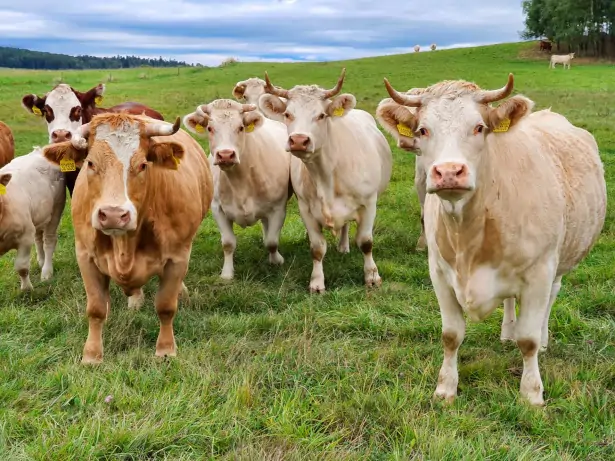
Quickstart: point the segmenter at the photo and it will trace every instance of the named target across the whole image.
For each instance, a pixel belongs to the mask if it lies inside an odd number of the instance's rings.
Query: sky
[[[0,45],[74,55],[85,54],[98,56],[129,55],[170,58],[212,66],[231,56],[243,61],[329,61],[409,52],[417,43],[426,51],[431,43],[437,43],[438,49],[518,41],[524,26],[520,0],[286,0],[53,0],[0,0]]]

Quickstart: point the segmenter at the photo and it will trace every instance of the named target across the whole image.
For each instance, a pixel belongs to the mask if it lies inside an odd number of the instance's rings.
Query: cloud
[[[520,3],[507,0],[465,0],[434,0],[427,2],[387,0],[245,0],[222,2],[215,0],[108,0],[96,2],[69,0],[55,0],[51,9],[48,0],[31,0],[0,6],[0,42],[4,45],[68,54],[87,54],[106,56],[129,54],[180,59],[192,63],[216,65],[230,55],[245,61],[307,61],[338,60],[407,52],[417,43],[426,50],[430,43],[436,43],[440,49],[454,46],[519,41],[519,31],[523,29],[523,17]]]

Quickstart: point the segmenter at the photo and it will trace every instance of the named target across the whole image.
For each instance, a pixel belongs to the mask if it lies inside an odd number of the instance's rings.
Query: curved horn
[[[503,87],[499,89],[495,90],[481,90],[475,94],[474,99],[476,102],[485,104],[501,100],[508,96],[512,93],[514,82],[513,74],[509,73],[507,84]]]
[[[253,111],[257,109],[257,106],[253,104],[242,104],[242,113]]]
[[[266,81],[265,89],[266,93],[268,93],[276,96],[281,97],[288,99],[288,95],[289,91],[281,87],[274,87],[271,82],[268,75],[267,71],[265,71],[265,83]]]
[[[422,104],[423,95],[409,95],[400,93],[392,87],[387,78],[384,79],[385,86],[389,94],[393,100],[399,104],[409,107],[420,107]]]
[[[156,122],[151,122],[147,124],[145,130],[145,134],[147,137],[156,136],[169,136],[175,133],[179,130],[180,124],[180,117],[176,117],[174,124],[171,124],[167,122],[158,121]]]
[[[332,89],[328,90],[325,91],[324,95],[324,99],[327,99],[332,97],[338,94],[341,90],[344,80],[345,76],[346,68],[342,68],[341,74],[336,85]]]

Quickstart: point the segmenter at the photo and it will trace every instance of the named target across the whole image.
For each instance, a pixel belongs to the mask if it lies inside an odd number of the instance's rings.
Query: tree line
[[[554,43],[557,51],[574,52],[578,55],[600,57],[615,57],[615,0],[523,0],[522,5],[525,16],[525,30],[522,34],[523,39],[532,39],[546,37]]]
[[[74,56],[7,47],[0,47],[0,67],[11,68],[34,69],[48,69],[52,70],[69,69],[110,69],[131,68],[144,66],[159,67],[191,67],[193,66],[182,61],[177,61],[172,59],[166,60],[161,57],[157,59],[149,59],[132,56],[98,57],[86,55]]]

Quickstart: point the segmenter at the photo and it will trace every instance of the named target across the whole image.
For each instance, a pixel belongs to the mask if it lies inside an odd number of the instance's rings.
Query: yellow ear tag
[[[180,159],[179,159],[174,156],[172,156],[173,159],[176,165],[177,168],[180,164]]]
[[[99,104],[103,101],[103,97],[101,96],[97,96],[95,99],[95,104]]]
[[[336,116],[340,117],[343,116],[344,112],[344,108],[343,107],[339,107],[333,111],[333,115]]]
[[[403,124],[399,123],[397,126],[398,133],[402,135],[403,136],[411,138],[413,137],[413,133],[411,129],[407,126]]]
[[[507,118],[507,119],[502,120],[498,126],[493,129],[493,132],[507,132],[510,126],[511,122],[511,120]]]
[[[6,193],[6,186],[2,184],[0,184],[0,195],[5,195]]]
[[[249,133],[254,131],[255,126],[254,123],[252,123],[247,126],[246,125],[245,131]]]
[[[194,126],[195,130],[199,133],[203,133],[205,130],[205,129],[202,125],[198,124]]]
[[[32,108],[32,112],[36,115],[40,116],[42,115],[42,111],[36,106],[33,106]]]
[[[76,167],[75,162],[71,159],[63,158],[60,162],[60,170],[63,172],[67,172],[76,171]]]

